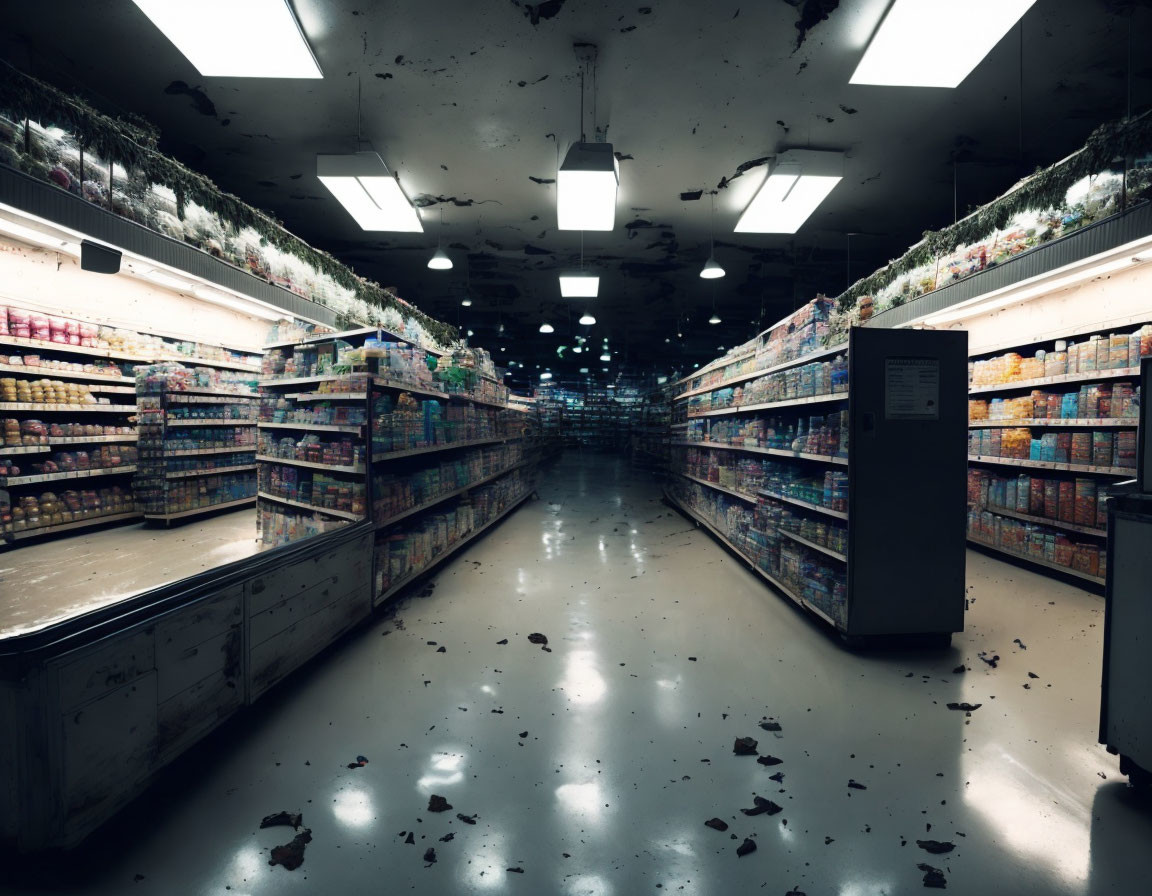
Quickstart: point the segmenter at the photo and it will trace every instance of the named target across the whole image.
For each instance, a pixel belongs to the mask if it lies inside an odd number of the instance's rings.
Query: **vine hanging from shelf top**
[[[946,284],[961,279],[1152,197],[1152,165],[1147,157],[1152,151],[1152,114],[1146,113],[1134,118],[1107,122],[1093,131],[1082,148],[1062,160],[1025,177],[1004,194],[951,226],[925,233],[923,239],[887,265],[855,283],[837,297],[833,337],[875,313],[902,305]]]
[[[265,280],[334,310],[342,324],[381,325],[415,342],[443,350],[460,338],[455,328],[424,314],[390,290],[360,276],[332,256],[312,247],[285,229],[277,220],[218,188],[211,180],[157,151],[158,131],[140,118],[113,118],[92,108],[85,102],[6,65],[0,66],[0,163],[50,183],[170,237],[184,241]]]

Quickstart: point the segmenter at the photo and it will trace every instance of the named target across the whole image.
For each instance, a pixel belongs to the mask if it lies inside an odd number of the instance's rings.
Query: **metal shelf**
[[[377,529],[392,525],[403,519],[444,502],[449,499],[501,477],[524,465],[526,461],[520,461],[500,471],[438,496],[376,523]]]
[[[813,404],[847,401],[849,397],[847,392],[830,393],[802,398],[746,405],[741,405],[687,414],[689,419],[704,417],[727,415]]]
[[[847,521],[849,516],[847,512],[835,510],[827,507],[785,495],[765,490],[760,490],[759,494],[766,497],[786,502],[814,511],[839,519]]]
[[[377,375],[373,375],[373,383],[379,387],[418,394],[441,399],[447,399],[449,394],[424,385],[414,384]]]
[[[193,388],[191,389],[183,389],[176,391],[169,391],[166,393],[170,399],[174,396],[189,395],[198,395],[219,396],[244,399],[257,399],[261,396],[256,392],[232,392],[225,390],[202,388]],[[162,393],[149,393],[149,397],[159,397]]]
[[[49,452],[51,449],[50,445],[42,445],[22,446],[0,446],[0,456],[4,456],[24,454],[45,453]]]
[[[672,441],[672,445],[686,446],[710,449],[731,450],[810,460],[821,462],[847,466],[849,460],[842,457],[812,454],[780,449],[728,445],[712,442]]]
[[[359,434],[365,424],[347,425],[329,424],[296,423],[276,422],[267,422],[261,421],[256,424],[259,429],[283,429],[309,431],[342,432],[346,433]]]
[[[353,521],[359,521],[364,518],[363,514],[355,514],[351,512],[336,509],[326,508],[295,500],[281,497],[262,491],[257,492],[258,497],[267,500],[336,517]]]
[[[1039,461],[1024,459],[969,455],[968,460],[972,462],[999,465],[1004,465],[1104,475],[1133,477],[1137,474],[1135,468],[1123,468],[1119,467]]]
[[[0,410],[11,411],[64,412],[79,412],[88,413],[92,412],[107,413],[136,413],[137,409],[136,405],[88,404],[63,404],[20,402],[0,402]]]
[[[36,366],[22,365],[0,364],[0,372],[7,373],[27,374],[44,379],[68,379],[91,383],[108,383],[131,384],[135,381],[132,377],[80,372]],[[4,344],[6,340],[0,336],[0,344]]]
[[[362,465],[336,465],[263,455],[256,455],[256,461],[261,462],[280,464],[360,475],[366,473],[366,467]]]
[[[969,534],[966,541],[980,546],[980,547],[1064,573],[1093,583],[1102,586],[1106,584],[1105,578],[1076,570],[1070,567],[1060,565],[1044,559],[1006,549]]]
[[[421,575],[433,568],[466,544],[473,540],[489,528],[493,526],[510,513],[532,494],[532,490],[528,489],[519,496],[511,500],[506,507],[490,520],[455,543],[447,546],[445,550],[430,560],[423,566],[406,574],[375,599],[377,603],[385,601]]]
[[[732,496],[749,503],[756,504],[758,499],[755,496],[749,495],[707,480],[682,472],[674,471],[679,475],[686,479],[693,481],[705,486]]]
[[[299,340],[278,341],[264,346],[265,351],[276,348],[303,347],[322,344],[341,339],[345,340],[361,336],[370,336],[378,333],[390,337],[393,341],[406,343],[436,356],[445,356],[447,352],[422,346],[405,337],[377,327],[365,327],[345,331],[307,336]]]
[[[177,393],[168,393],[167,399],[169,404],[217,404],[240,403],[244,401],[258,400],[260,396],[253,394],[237,394],[217,392],[211,393],[195,393],[187,391],[182,391]]]
[[[202,514],[228,508],[235,508],[254,503],[256,499],[255,495],[244,498],[190,509],[166,514],[145,513],[144,518],[151,520],[169,520]]]
[[[54,481],[87,478],[136,472],[137,465],[131,464],[112,467],[86,470],[68,471],[7,477],[0,477],[0,485],[8,487]]]
[[[223,467],[211,469],[205,469],[165,472],[165,478],[170,480],[174,479],[191,478],[205,476],[210,476],[243,471],[256,470],[256,464],[249,464]]]
[[[476,404],[505,409],[509,408],[508,402],[499,402],[492,399],[482,398],[463,393],[446,393],[448,398],[468,401]]]
[[[260,378],[259,383],[259,387],[278,387],[292,385],[315,384],[325,382],[342,380],[346,377],[343,375],[329,374],[331,375],[320,375],[301,377],[277,378],[279,377]]]
[[[8,335],[0,337],[0,345],[6,345],[43,350],[49,350],[66,353],[144,363],[151,362],[152,358],[139,355],[123,353],[107,349],[73,345],[43,340],[29,339]]]
[[[399,458],[443,451],[472,446],[514,441],[516,437],[494,437],[488,438],[447,443],[397,451],[386,452],[372,455],[372,462],[376,463]]]
[[[184,427],[217,426],[252,427],[257,425],[257,421],[246,418],[237,418],[233,419],[223,418],[203,418],[201,419],[166,419],[164,425],[168,427]]]
[[[727,538],[728,537],[697,512],[666,491],[665,496],[688,515],[702,525],[715,537],[749,564],[751,569],[784,595],[800,606],[812,612],[831,625],[838,631],[844,631],[832,618],[813,604],[796,593],[787,585],[760,567],[746,553]]]
[[[49,436],[49,445],[53,446],[60,445],[84,444],[137,442],[139,437],[137,433],[128,433],[126,434],[114,434],[87,436],[55,437]]]
[[[172,355],[156,359],[160,361],[166,361],[179,363],[188,366],[205,366],[256,374],[260,374],[260,367],[242,364],[238,362],[208,359],[190,356]]]
[[[73,529],[88,527],[107,523],[132,519],[141,519],[144,515],[138,511],[101,515],[49,526],[23,530],[9,533],[8,537],[14,540],[21,540]]]
[[[1089,382],[1105,379],[1140,377],[1140,366],[1079,372],[996,384],[974,386],[970,385],[968,394],[976,394],[1011,391],[1039,386]]]
[[[210,448],[186,449],[181,449],[165,451],[162,456],[166,458],[173,457],[200,456],[227,453],[254,453],[256,449],[255,443],[248,445],[235,445]]]
[[[684,400],[694,395],[707,393],[775,372],[806,364],[825,357],[847,351],[848,347],[847,343],[843,343],[837,346],[820,350],[790,361],[782,362],[772,366],[726,379],[712,386],[698,388],[681,394],[672,398],[673,402]],[[737,357],[727,366],[741,359]]]
[[[997,515],[1004,516],[1088,535],[1103,538],[1107,538],[1107,530],[1085,526],[1037,515],[1033,515],[993,505],[977,509],[987,511]]]
[[[810,540],[800,535],[783,528],[777,527],[777,531],[783,536],[788,538],[811,549],[815,550],[847,564],[847,556],[844,554]]]
[[[969,428],[978,429],[991,428],[1026,427],[1113,427],[1137,429],[1140,421],[1135,417],[1129,418],[1037,418],[1017,419],[969,420]]]
[[[341,393],[323,392],[309,392],[305,393],[288,393],[282,397],[304,402],[321,401],[364,401],[367,397],[367,393],[361,392],[345,392]]]

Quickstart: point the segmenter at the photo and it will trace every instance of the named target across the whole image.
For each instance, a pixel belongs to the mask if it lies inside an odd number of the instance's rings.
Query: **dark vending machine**
[[[1099,741],[1120,758],[1120,773],[1127,774],[1133,784],[1152,790],[1152,402],[1148,398],[1152,377],[1152,358],[1143,358],[1141,369],[1140,419],[1138,442],[1138,478],[1119,487],[1108,503],[1108,551],[1102,692]]]

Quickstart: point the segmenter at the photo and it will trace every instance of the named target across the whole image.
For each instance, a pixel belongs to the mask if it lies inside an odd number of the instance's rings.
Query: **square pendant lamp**
[[[619,183],[619,166],[610,143],[576,143],[570,147],[558,172],[557,195],[558,229],[565,230],[609,231],[614,228],[616,200]]]
[[[856,84],[953,88],[958,86],[1032,6],[1036,0],[895,0],[869,44],[849,83]]]
[[[404,194],[398,182],[377,153],[370,151],[364,151],[351,154],[317,156],[317,177],[365,231],[424,232],[418,213]]]
[[[561,295],[565,298],[595,298],[598,294],[599,276],[585,273],[572,273],[559,275]]]
[[[322,72],[287,0],[134,0],[136,4],[203,76],[270,78],[323,78]]]
[[[755,233],[795,233],[811,215],[843,177],[843,153],[812,150],[789,150],[779,154],[765,181],[740,218],[734,232]]]

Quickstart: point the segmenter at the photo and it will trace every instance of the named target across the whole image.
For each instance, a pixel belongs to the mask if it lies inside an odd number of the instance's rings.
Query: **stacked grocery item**
[[[735,386],[723,388],[688,398],[688,415],[733,407],[787,401],[846,393],[848,386],[847,354],[840,354],[830,361],[819,361],[768,374]]]
[[[385,530],[377,542],[376,557],[376,592],[378,598],[423,571],[520,501],[535,487],[531,477],[520,468],[490,483],[470,491],[467,495],[412,519],[411,523]]]
[[[365,485],[363,481],[352,481],[307,468],[302,468],[290,465],[270,463],[260,465],[258,486],[260,494],[308,505],[317,509],[335,511],[360,516],[365,514]]]
[[[502,415],[497,409],[466,404],[446,404],[435,400],[422,400],[409,393],[385,392],[374,399],[372,429],[373,455],[431,447],[490,438],[512,438],[517,436],[515,421]]]
[[[253,377],[206,368],[188,368],[173,362],[139,366],[136,371],[140,458],[134,485],[138,501],[147,519],[166,521],[250,502],[256,494],[255,425],[258,396],[252,391]]]
[[[707,442],[751,448],[765,448],[825,456],[848,457],[848,413],[845,409],[831,414],[794,417],[758,416],[744,419],[710,418],[689,421],[685,437],[688,442]]]
[[[1147,324],[1134,332],[1094,335],[1079,342],[1064,340],[1055,341],[1053,351],[1038,350],[1033,357],[1023,357],[1017,352],[1010,352],[987,359],[972,361],[969,365],[970,386],[979,387],[1010,384],[1046,378],[1138,367],[1141,358],[1152,355],[1152,324]]]
[[[1054,523],[1063,523],[1083,529],[1090,529],[1103,536],[1107,526],[1107,486],[1096,479],[1087,477],[1059,478],[1032,475],[1006,476],[971,467],[968,472],[969,506],[984,510],[1046,519]]]
[[[69,490],[61,492],[45,491],[35,495],[25,495],[12,499],[8,492],[0,488],[0,536],[7,538],[29,537],[48,532],[54,527],[84,522],[95,523],[137,514],[132,491],[119,485],[97,489]]]
[[[525,450],[519,445],[498,445],[477,448],[447,456],[433,455],[437,460],[423,468],[391,471],[387,466],[375,475],[373,486],[373,515],[376,523],[382,523],[415,507],[432,502],[510,469],[523,460]]]
[[[1140,387],[1129,382],[1083,384],[1077,391],[1059,392],[1032,390],[1028,395],[1002,398],[969,400],[969,418],[971,422],[1017,421],[1036,422],[1090,420],[1131,420],[1134,426],[1138,415]]]
[[[1102,545],[1076,539],[1053,527],[1006,517],[974,508],[968,512],[968,534],[970,539],[1010,554],[1082,575],[1103,585],[1107,572],[1107,548]]]
[[[83,383],[48,379],[30,380],[2,377],[0,381],[0,402],[74,405],[98,403],[88,386]]]
[[[302,436],[288,436],[278,437],[274,431],[262,430],[259,434],[258,454],[261,458],[294,460],[330,466],[362,466],[365,460],[363,444],[346,437],[332,439],[323,437],[320,433],[307,433]]]
[[[1074,431],[1048,432],[1035,438],[1029,428],[990,428],[969,430],[969,456],[974,459],[1008,459],[1050,464],[1105,468],[1109,471],[1122,471],[1135,473],[1137,442],[1136,430],[1102,430],[1086,429]]]

